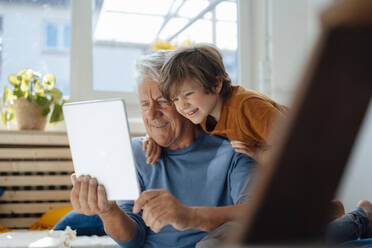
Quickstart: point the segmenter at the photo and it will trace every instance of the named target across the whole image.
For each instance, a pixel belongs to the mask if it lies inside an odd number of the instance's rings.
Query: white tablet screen
[[[100,184],[104,185],[109,200],[134,200],[138,198],[139,194],[139,190],[132,150],[130,135],[124,100],[120,99],[103,100],[69,103],[64,105],[63,108],[66,125],[75,172],[77,176],[84,175],[89,175],[96,178]]]

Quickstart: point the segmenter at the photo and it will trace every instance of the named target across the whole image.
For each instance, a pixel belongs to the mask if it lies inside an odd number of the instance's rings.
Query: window
[[[46,26],[46,47],[50,49],[55,49],[57,48],[58,34],[58,27],[56,23],[48,23]]]
[[[67,49],[70,47],[70,35],[71,29],[69,24],[65,24],[64,26],[63,35],[63,46],[66,50]]]
[[[152,51],[152,43],[156,40],[168,40],[174,44],[180,44],[187,40],[194,42],[207,42],[216,44],[222,51],[226,68],[235,83],[237,83],[237,2],[232,0],[219,1],[199,0],[139,0],[135,1],[127,0],[116,1],[112,0],[96,1],[93,16],[93,57],[92,80],[88,82],[87,90],[80,90],[75,95],[74,100],[102,97],[123,97],[132,106],[136,105],[134,67],[138,58],[142,55]]]
[[[45,47],[47,51],[68,51],[68,50],[70,46],[70,24],[68,24],[61,22],[54,22],[50,21],[45,24]]]

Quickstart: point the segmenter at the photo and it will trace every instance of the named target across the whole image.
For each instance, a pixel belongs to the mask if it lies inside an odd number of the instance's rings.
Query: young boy
[[[207,44],[199,44],[191,46],[183,47],[175,51],[162,68],[159,87],[165,97],[174,103],[178,112],[196,124],[200,124],[203,130],[209,134],[222,136],[231,140],[231,143],[236,152],[244,153],[256,159],[261,151],[266,150],[271,145],[268,140],[268,136],[276,119],[284,117],[287,110],[284,106],[277,103],[268,97],[257,92],[246,90],[240,86],[232,86],[231,80],[225,70],[221,54],[214,46]],[[148,152],[148,162],[157,162],[159,154]],[[149,139],[144,145],[144,149],[149,150],[155,150],[153,142]]]

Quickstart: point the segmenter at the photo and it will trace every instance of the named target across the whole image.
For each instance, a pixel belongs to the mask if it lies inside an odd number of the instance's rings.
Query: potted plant
[[[54,88],[55,78],[52,74],[47,74],[43,76],[41,74],[30,69],[24,68],[16,74],[11,74],[8,78],[11,87],[5,87],[2,103],[1,118],[3,123],[6,125],[11,121],[16,121],[18,128],[23,130],[26,129],[31,129],[44,130],[47,120],[48,115],[50,114],[49,123],[54,126],[56,122],[63,120],[62,106],[64,102],[62,98],[62,92],[56,88]]]

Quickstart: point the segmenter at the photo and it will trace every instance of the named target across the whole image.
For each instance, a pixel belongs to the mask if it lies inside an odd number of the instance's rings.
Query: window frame
[[[89,0],[81,0],[77,1],[71,1],[71,31],[70,35],[71,39],[70,48],[71,53],[70,74],[70,100],[87,100],[109,98],[122,98],[126,99],[127,107],[130,116],[138,116],[139,107],[138,100],[135,93],[107,91],[100,91],[94,90],[93,79],[93,35],[92,31],[93,25],[93,1]]]
[[[41,39],[43,43],[42,45],[44,53],[45,52],[69,52],[70,48],[70,46],[65,47],[65,40],[66,36],[65,29],[67,27],[69,27],[71,32],[71,25],[68,20],[60,19],[47,18],[43,20],[42,25],[42,39]],[[48,46],[47,41],[48,43],[48,32],[47,28],[49,24],[55,24],[57,28],[56,47],[52,47]]]
[[[2,74],[3,61],[3,36],[4,20],[3,15],[0,15],[0,80],[2,77],[3,72]]]
[[[138,99],[135,92],[121,92],[94,90],[93,75],[93,31],[92,33],[94,15],[94,8],[92,0],[83,0],[79,1],[71,1],[71,41],[70,46],[71,50],[70,89],[70,100],[87,100],[107,98],[117,98],[117,97],[126,99],[129,116],[139,117],[140,110]],[[238,46],[237,51],[239,51],[239,44],[242,43],[238,41]],[[240,1],[236,2],[238,7]],[[237,23],[239,28],[239,17]],[[240,59],[238,57],[238,64],[240,63]],[[240,75],[240,71],[238,68],[238,75]],[[243,82],[239,80],[238,82]]]

